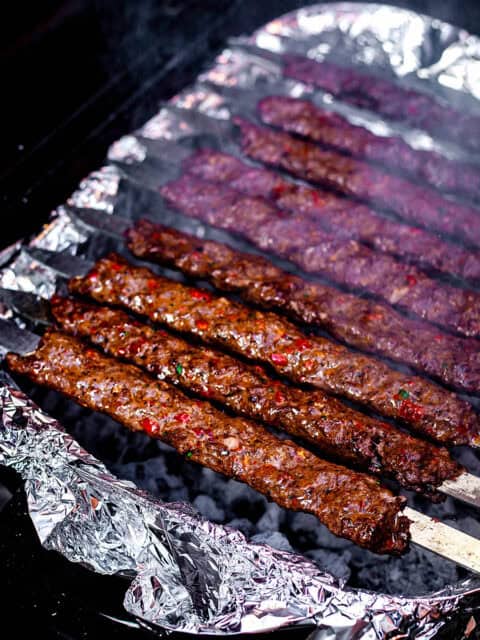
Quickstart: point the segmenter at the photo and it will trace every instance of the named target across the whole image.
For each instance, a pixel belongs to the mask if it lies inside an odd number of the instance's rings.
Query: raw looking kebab
[[[267,363],[280,374],[297,383],[307,384],[363,404],[384,415],[402,420],[418,431],[442,442],[471,443],[478,434],[478,418],[470,405],[453,394],[422,378],[405,375],[370,357],[354,352],[323,337],[308,337],[286,319],[274,313],[257,310],[203,290],[199,290],[157,275],[148,268],[134,266],[116,253],[99,260],[86,276],[72,278],[68,284],[71,292],[92,298],[98,302],[119,306],[180,332],[196,336],[206,342],[245,356],[249,359]]]
[[[296,134],[361,159],[373,162],[395,171],[403,172],[415,180],[423,180],[432,186],[446,191],[459,192],[476,197],[480,196],[480,170],[471,165],[450,160],[434,152],[414,149],[398,137],[388,137],[378,136],[361,126],[354,125],[341,115],[321,108],[309,101],[292,98],[288,96],[275,95],[264,98],[258,104],[258,110],[264,122],[288,132]]]
[[[407,364],[418,370],[438,378],[447,384],[471,392],[478,392],[480,385],[480,345],[476,340],[460,338],[441,333],[429,324],[409,319],[399,314],[389,307],[335,289],[317,282],[310,282],[281,269],[263,257],[239,251],[223,243],[201,239],[147,220],[140,220],[128,231],[128,245],[133,254],[140,258],[179,269],[187,276],[211,282],[218,289],[238,293],[245,300],[261,307],[285,313],[294,320],[301,323],[324,328],[337,338],[364,351],[373,352]]]
[[[87,340],[111,356],[125,359],[161,379],[222,405],[238,414],[264,422],[317,445],[324,452],[374,474],[390,476],[407,488],[422,492],[432,498],[441,498],[435,490],[444,480],[458,477],[463,468],[451,459],[447,450],[415,438],[390,425],[366,416],[349,408],[320,391],[306,391],[270,378],[261,367],[248,365],[229,355],[200,346],[196,346],[180,338],[138,322],[122,311],[65,298],[55,297],[51,301],[51,311],[56,322],[63,331]]]
[[[400,514],[405,505],[405,499],[394,495],[371,477],[323,460],[291,441],[281,440],[256,423],[244,419],[227,416],[207,402],[190,398],[166,383],[154,380],[135,366],[119,362],[92,349],[86,349],[84,344],[72,337],[48,329],[39,346],[33,353],[23,356],[11,353],[7,355],[7,364],[13,372],[27,376],[32,381],[62,393],[88,408],[105,413],[133,431],[140,431],[163,440],[189,459],[226,475],[243,481],[284,507],[312,513],[335,534],[350,539],[359,545],[379,553],[401,554],[406,551],[409,539],[409,519]]]
[[[363,291],[424,319],[466,336],[480,336],[480,293],[451,286],[434,279],[415,267],[401,262],[390,256],[379,253],[353,240],[340,238],[322,229],[313,222],[306,221],[301,223],[262,198],[245,195],[228,186],[212,183],[190,175],[185,175],[161,187],[161,194],[171,206],[187,215],[246,237],[262,250],[271,252],[294,263],[308,273],[322,274],[329,279],[351,290]]]
[[[458,237],[469,245],[480,247],[480,210],[462,203],[447,198],[431,189],[408,181],[401,177],[395,176],[365,162],[346,156],[334,151],[322,149],[318,145],[296,138],[290,134],[255,125],[240,118],[235,118],[235,123],[240,127],[242,150],[249,157],[270,166],[281,169],[297,177],[316,184],[324,185],[341,193],[392,211],[401,218],[432,230]]]
[[[326,91],[343,101],[377,113],[389,119],[402,122],[414,127],[422,128],[438,137],[449,139],[463,147],[478,151],[480,147],[480,118],[467,112],[461,112],[448,106],[429,95],[401,87],[392,81],[365,74],[356,69],[344,67],[331,62],[321,62],[303,56],[285,55],[283,73],[287,77],[293,78]]]
[[[351,238],[368,245],[380,252],[390,254],[418,264],[422,267],[446,273],[467,280],[480,281],[480,253],[441,239],[428,231],[386,218],[365,205],[354,202],[330,192],[295,183],[270,170],[249,165],[234,156],[218,151],[206,149],[195,153],[184,161],[183,166],[185,171],[205,180],[227,184],[232,188],[253,197],[258,196],[266,198],[282,210],[288,211],[303,224],[306,217],[318,222],[322,227],[340,237]]]

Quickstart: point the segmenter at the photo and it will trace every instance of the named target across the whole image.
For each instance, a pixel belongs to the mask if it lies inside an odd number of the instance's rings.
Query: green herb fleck
[[[182,374],[184,369],[183,368],[182,364],[178,363],[176,367],[176,371],[178,375],[180,375]]]
[[[186,456],[189,460],[193,455],[193,452],[192,451],[188,451],[186,454]]]
[[[408,391],[404,389],[400,389],[398,393],[399,396],[403,399],[408,399],[409,397],[409,393]]]

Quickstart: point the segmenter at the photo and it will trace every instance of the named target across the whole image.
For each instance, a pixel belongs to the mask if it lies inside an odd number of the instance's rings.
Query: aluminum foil
[[[278,53],[294,51],[318,58],[334,57],[338,60],[367,66],[403,79],[406,85],[414,85],[430,91],[436,95],[444,95],[460,104],[462,99],[458,92],[463,94],[471,108],[479,110],[480,88],[480,40],[466,31],[436,19],[407,10],[380,4],[374,4],[343,2],[311,6],[278,18],[256,32],[248,41],[268,50]]]
[[[480,580],[471,579],[423,598],[396,597],[349,589],[303,557],[248,543],[241,533],[204,520],[189,505],[161,502],[114,476],[72,439],[57,422],[45,414],[7,380],[0,383],[0,462],[16,469],[24,477],[30,515],[43,545],[98,572],[126,576],[125,606],[130,613],[163,629],[219,634],[257,632],[308,621],[315,627],[311,637],[317,640],[369,640],[385,638],[433,638],[442,630],[452,638],[471,636],[479,620]],[[254,88],[272,82],[291,95],[307,95],[306,86],[279,78],[277,55],[287,51],[369,65],[411,84],[477,108],[476,99],[480,97],[480,40],[454,27],[404,10],[379,5],[343,3],[318,5],[275,20],[249,38],[239,41],[226,50],[201,80],[227,86]],[[11,261],[0,270],[0,285],[49,297],[58,284],[56,274],[35,262],[16,245],[7,256]],[[113,214],[123,171],[110,163],[84,180],[67,204],[97,210],[100,214]],[[38,247],[82,255],[89,241],[89,232],[71,218],[63,206],[31,244]],[[346,116],[371,128],[380,136],[398,132],[413,146],[439,149],[454,156],[459,151],[416,132],[412,133],[349,108]],[[224,98],[207,87],[185,90],[173,103],[227,120],[230,112]],[[174,139],[189,132],[186,122],[164,109],[141,129],[141,137]],[[138,135],[124,137],[110,149],[109,159],[129,165],[143,164],[149,152]],[[313,98],[334,109],[344,108],[328,96],[314,91]]]

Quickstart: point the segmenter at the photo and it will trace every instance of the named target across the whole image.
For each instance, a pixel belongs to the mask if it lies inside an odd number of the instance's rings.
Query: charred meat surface
[[[344,67],[331,62],[318,61],[302,56],[286,55],[283,72],[285,76],[321,88],[343,101],[377,113],[389,119],[427,130],[435,136],[451,140],[461,146],[476,150],[480,150],[480,117],[454,109],[429,95],[402,87],[392,81],[364,73],[356,69]]]
[[[326,328],[332,335],[362,350],[377,353],[399,362],[404,362],[418,370],[438,378],[447,384],[471,392],[477,392],[480,387],[480,344],[475,340],[454,337],[440,332],[428,324],[406,318],[387,306],[336,290],[323,284],[306,281],[281,269],[262,257],[236,250],[225,244],[201,239],[146,220],[140,220],[128,233],[129,248],[137,257],[177,268],[190,277],[209,281],[218,289],[238,293],[246,300],[264,308],[282,311],[298,322]]]
[[[69,285],[71,292],[90,297],[99,302],[123,307],[179,331],[193,335],[208,343],[241,354],[249,359],[267,363],[280,374],[298,383],[304,383],[367,405],[382,414],[402,420],[418,431],[442,442],[469,443],[478,431],[478,419],[470,405],[453,394],[422,378],[405,375],[368,356],[352,352],[346,348],[322,337],[309,337],[284,318],[273,313],[260,311],[212,294],[208,291],[190,287],[157,275],[149,269],[132,265],[120,256],[113,254],[98,261],[93,269],[85,276],[71,279]]]
[[[239,234],[254,242],[262,250],[269,251],[289,260],[308,273],[318,273],[349,289],[362,291],[431,322],[469,337],[480,336],[480,293],[451,286],[429,277],[426,273],[411,265],[401,262],[390,256],[379,253],[353,240],[340,238],[320,228],[314,222],[302,221],[302,224],[264,199],[245,195],[227,186],[208,182],[190,175],[185,175],[161,188],[161,193],[170,205],[186,215],[200,219],[210,224]]]
[[[296,134],[361,159],[371,161],[393,170],[398,170],[418,180],[422,180],[434,187],[442,190],[462,193],[476,197],[480,196],[480,171],[471,165],[453,161],[432,151],[417,150],[411,147],[398,137],[389,137],[377,136],[364,127],[354,125],[341,115],[321,108],[306,100],[297,99],[286,96],[270,96],[258,102],[258,110],[261,118],[265,123]]]
[[[88,340],[112,356],[126,359],[159,378],[221,404],[237,413],[253,419],[258,419],[311,442],[327,453],[376,474],[384,474],[394,478],[405,487],[429,494],[445,480],[456,477],[463,469],[449,457],[448,451],[412,437],[394,427],[354,411],[320,391],[305,391],[272,379],[259,367],[252,367],[224,353],[193,345],[180,338],[137,322],[121,311],[64,298],[55,298],[51,301],[53,317],[64,331]]]
[[[345,195],[391,210],[401,218],[432,230],[458,237],[470,245],[480,246],[480,210],[462,203],[451,200],[433,190],[385,172],[365,162],[340,154],[335,151],[321,149],[318,145],[296,138],[289,134],[258,126],[237,117],[236,123],[241,129],[242,149],[247,156],[270,166],[281,169],[297,177],[313,183],[327,186]]]
[[[480,254],[454,243],[445,241],[428,231],[386,218],[365,205],[354,202],[328,191],[293,183],[265,168],[253,167],[230,155],[212,150],[203,150],[195,153],[184,162],[185,170],[195,176],[209,181],[228,184],[232,188],[251,196],[261,196],[271,201],[279,208],[290,212],[299,221],[309,217],[319,223],[322,227],[340,237],[357,240],[383,253],[387,253],[416,264],[423,268],[431,269],[475,282],[480,281]]]
[[[399,513],[406,502],[378,484],[373,478],[324,461],[290,441],[280,440],[255,423],[243,419],[226,416],[207,402],[192,400],[166,383],[153,380],[135,366],[121,363],[92,349],[87,349],[78,339],[53,331],[47,331],[38,350],[26,356],[8,354],[7,363],[11,370],[47,387],[57,390],[88,408],[105,413],[133,431],[142,431],[167,443],[189,458],[227,476],[242,480],[286,508],[313,513],[334,533],[380,553],[402,554],[408,546],[408,519]]]

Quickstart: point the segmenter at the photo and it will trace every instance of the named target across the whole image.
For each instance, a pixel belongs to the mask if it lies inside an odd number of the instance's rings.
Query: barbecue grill
[[[5,48],[4,59],[13,61],[9,69],[18,75],[22,48],[26,66],[33,64],[27,53],[36,47],[45,52],[42,66],[66,44],[70,34],[84,36],[86,26],[96,39],[94,54],[85,53],[92,66],[88,74],[72,68],[71,85],[58,90],[51,119],[18,118],[20,126],[8,139],[9,159],[2,168],[1,185],[5,211],[13,221],[3,239],[6,247],[26,234],[37,232],[41,223],[47,222],[47,212],[69,198],[79,181],[104,161],[107,145],[150,120],[150,133],[164,121],[156,117],[158,102],[179,94],[171,108],[172,119],[165,122],[189,122],[188,109],[194,104],[194,121],[218,123],[218,130],[207,141],[217,140],[220,153],[225,139],[224,114],[241,99],[231,87],[211,86],[213,75],[204,74],[202,87],[184,90],[214,59],[229,37],[249,33],[283,12],[306,4],[265,2],[250,13],[244,3],[163,3],[161,8],[146,2],[127,8],[113,19],[113,8],[67,3],[34,26],[25,42],[17,34]],[[348,579],[350,586],[413,596],[454,584],[466,576],[466,570],[416,549],[405,558],[386,561],[333,536],[319,526],[311,516],[287,514],[244,485],[219,479],[181,459],[173,451],[138,434],[124,434],[110,420],[93,415],[55,394],[23,381],[21,388],[119,476],[129,479],[163,499],[191,502],[207,519],[231,525],[260,543],[264,542],[284,551],[300,550],[336,577]],[[158,631],[142,627],[121,607],[127,581],[122,577],[100,576],[41,548],[34,533],[19,478],[8,469],[1,468],[0,502],[1,552],[5,559],[8,589],[4,597],[5,612],[22,635],[23,617],[33,617],[52,637],[95,638],[108,633],[114,637],[158,637]],[[180,137],[165,143],[156,135],[122,139],[110,150],[110,159],[133,177],[131,184],[110,198],[101,179],[92,174],[69,203],[75,207],[116,207],[116,196],[126,212],[140,204],[146,211],[155,210],[163,183],[152,184],[152,176],[182,148],[190,153],[202,145],[203,130],[192,125],[186,144]],[[460,527],[475,537],[479,535],[476,509],[449,501],[441,505],[431,505],[424,497],[409,498],[417,509],[445,521],[458,518]],[[118,230],[104,225],[84,211],[77,211],[80,228],[92,230],[95,238],[82,258],[96,259],[108,250],[119,248]],[[471,4],[462,16],[453,16],[448,4],[431,9],[449,13],[437,17],[451,20],[474,33],[480,31],[478,8]],[[52,256],[32,248],[28,256],[37,269],[72,275],[71,265],[51,262]],[[247,247],[243,238],[232,239],[225,231],[207,231],[207,238],[232,244],[241,250]],[[292,630],[275,630],[276,637],[306,637],[313,629],[307,622]],[[474,452],[462,451],[459,459],[478,476],[479,464]],[[475,613],[461,622],[465,637],[474,637]],[[15,298],[18,314],[32,328],[23,300]],[[257,55],[256,44],[236,43],[248,55]],[[458,626],[447,628],[443,637],[462,637]],[[204,233],[201,226],[180,223],[181,230]],[[18,247],[3,253],[3,265],[7,265]],[[270,49],[266,58],[274,65],[276,52]],[[93,71],[99,59],[103,60],[102,74]],[[179,178],[171,166],[166,181]],[[416,3],[413,9],[426,12],[431,8]],[[443,284],[455,284],[455,279],[439,277]],[[13,298],[3,299],[5,309],[11,308]],[[142,32],[142,39],[131,26],[131,20]],[[142,164],[141,153],[147,154],[147,165]],[[166,271],[167,275],[179,278],[178,272]]]

